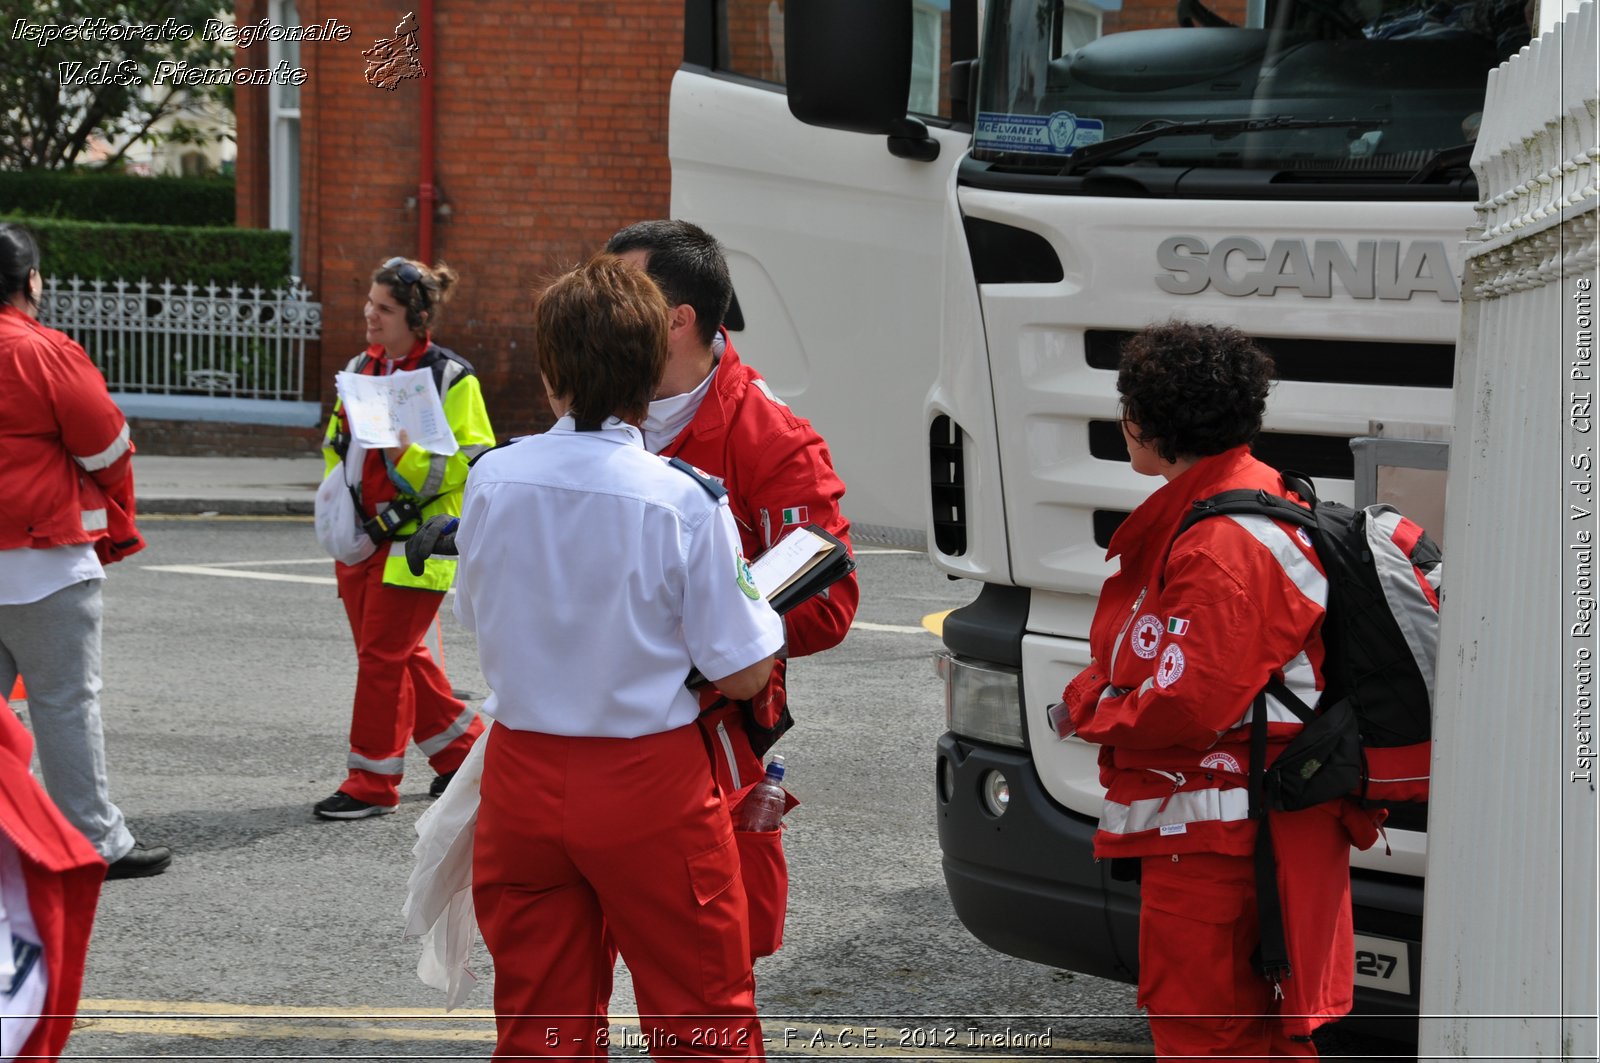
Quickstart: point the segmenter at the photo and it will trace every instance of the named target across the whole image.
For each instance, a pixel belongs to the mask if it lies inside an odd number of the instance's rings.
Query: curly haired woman
[[[1273,368],[1271,359],[1236,329],[1171,321],[1144,329],[1126,342],[1117,376],[1123,431],[1134,471],[1166,481],[1117,529],[1108,552],[1121,566],[1103,587],[1089,637],[1094,660],[1063,694],[1078,738],[1100,745],[1101,781],[1108,789],[1095,842],[1095,856],[1137,860],[1141,879],[1139,1003],[1148,1010],[1158,1057],[1315,1058],[1312,1030],[1346,1013],[1352,1004],[1353,944],[1348,867],[1349,846],[1375,840],[1373,820],[1343,800],[1269,816],[1291,973],[1274,982],[1258,973],[1253,957],[1260,940],[1253,858],[1259,821],[1250,817],[1248,785],[1252,704],[1272,678],[1312,705],[1323,685],[1321,629],[1328,583],[1307,536],[1293,526],[1255,515],[1205,520],[1177,537],[1178,525],[1195,501],[1231,489],[1255,489],[1290,497],[1278,472],[1251,456],[1249,445],[1261,427]],[[1269,760],[1302,728],[1299,718],[1267,694]]]

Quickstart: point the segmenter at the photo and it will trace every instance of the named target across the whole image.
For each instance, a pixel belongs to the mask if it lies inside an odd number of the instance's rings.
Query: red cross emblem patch
[[[1130,633],[1130,644],[1136,655],[1147,660],[1155,657],[1165,626],[1159,618],[1152,614],[1144,614],[1137,619]]]

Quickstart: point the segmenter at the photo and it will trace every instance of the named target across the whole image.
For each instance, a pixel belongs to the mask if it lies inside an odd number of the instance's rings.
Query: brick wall
[[[265,158],[268,140],[268,95],[262,87],[235,87],[236,144],[243,155],[247,149],[253,158]],[[236,164],[236,221],[243,228],[267,228],[270,220],[270,197],[269,170],[264,166],[243,167]],[[242,25],[254,23],[265,15],[266,0],[236,0],[236,22]],[[248,50],[235,50],[235,68],[250,68],[265,64],[265,50],[258,46]]]
[[[1104,35],[1127,30],[1178,27],[1176,0],[1124,0],[1120,10],[1105,13],[1102,27]],[[1204,6],[1221,17],[1241,26],[1245,19],[1245,0],[1204,0]]]
[[[682,52],[682,5],[674,0],[554,0],[536,5],[508,0],[437,0],[433,70],[390,91],[366,84],[361,51],[392,32],[409,5],[300,0],[302,24],[334,17],[353,29],[349,42],[304,43],[300,57],[309,79],[301,91],[302,267],[306,281],[324,306],[320,362],[306,366],[325,406],[332,404],[332,376],[363,344],[362,310],[373,270],[390,255],[417,257],[422,95],[431,90],[435,101],[435,183],[450,213],[435,219],[432,259],[457,269],[462,280],[442,314],[434,339],[472,361],[481,376],[491,417],[501,437],[537,430],[550,422],[528,345],[529,297],[540,281],[596,252],[616,229],[635,220],[666,215],[671,201],[666,122],[670,81]],[[247,135],[241,121],[239,169],[266,172],[266,138]],[[239,88],[239,99],[265,90]]]

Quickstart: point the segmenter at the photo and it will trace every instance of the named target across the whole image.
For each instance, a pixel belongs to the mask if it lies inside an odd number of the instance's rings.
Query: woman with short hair
[[[739,1059],[763,1056],[748,941],[748,917],[733,829],[698,720],[699,701],[685,683],[694,668],[732,697],[748,698],[765,686],[784,636],[782,623],[752,583],[724,490],[713,481],[648,452],[640,429],[667,358],[668,309],[653,280],[614,255],[601,255],[556,280],[537,300],[532,339],[556,425],[485,456],[471,471],[456,544],[461,555],[455,614],[478,638],[482,671],[492,690],[483,711],[496,722],[486,737],[472,879],[476,915],[495,964],[496,1056],[606,1057],[612,959],[608,931],[633,976],[643,1035],[654,1057]]]

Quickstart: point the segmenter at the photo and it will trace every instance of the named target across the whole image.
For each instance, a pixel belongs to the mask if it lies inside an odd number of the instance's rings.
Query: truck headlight
[[[997,818],[1005,813],[1009,805],[1009,784],[1003,773],[997,770],[990,770],[984,777],[982,792],[983,803],[989,813]]]
[[[947,652],[935,654],[935,670],[944,681],[947,728],[954,733],[972,739],[1020,749],[1026,746],[1021,708],[1020,673],[1015,669],[997,665],[962,660]]]

